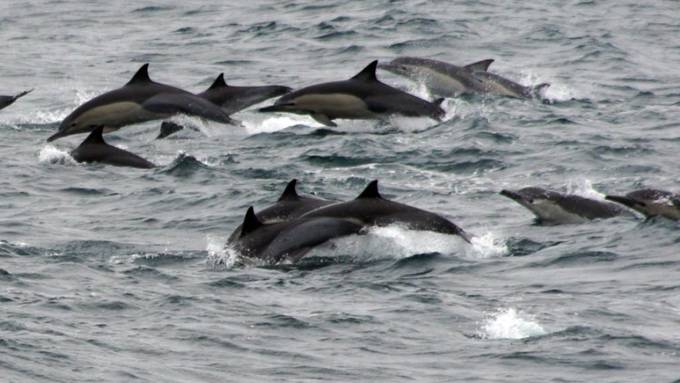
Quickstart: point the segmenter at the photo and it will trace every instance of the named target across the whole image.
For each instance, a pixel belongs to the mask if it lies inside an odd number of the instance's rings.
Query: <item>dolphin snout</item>
[[[503,196],[507,197],[516,201],[523,200],[522,196],[519,194],[513,191],[507,189],[503,189],[499,194],[503,195]]]

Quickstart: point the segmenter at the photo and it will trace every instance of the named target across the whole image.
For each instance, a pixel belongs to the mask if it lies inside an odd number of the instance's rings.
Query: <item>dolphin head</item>
[[[680,220],[680,196],[676,194],[667,191],[654,189],[641,189],[629,193],[624,196],[610,195],[605,196],[607,200],[613,201],[621,204],[639,212],[647,217],[660,216],[675,220]]]
[[[565,210],[561,203],[564,198],[562,194],[552,191],[537,187],[527,187],[515,191],[504,189],[499,193],[513,200],[532,212],[536,216],[539,221],[547,223],[567,223],[580,221],[580,218],[571,212]]]
[[[527,187],[514,191],[505,189],[500,192],[500,194],[509,198],[528,208],[533,205],[539,203],[546,201],[557,201],[561,196],[559,193],[541,188],[537,187]]]
[[[395,59],[388,63],[379,63],[378,68],[382,69],[397,75],[406,76],[412,76],[417,73],[418,68],[410,57],[400,57]]]

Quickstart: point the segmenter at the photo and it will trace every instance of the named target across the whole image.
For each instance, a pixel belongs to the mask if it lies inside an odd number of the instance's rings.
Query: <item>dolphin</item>
[[[680,194],[658,189],[643,189],[630,192],[624,196],[612,195],[607,195],[605,199],[616,202],[628,207],[642,214],[647,217],[661,216],[673,220],[680,220]]]
[[[73,158],[78,162],[98,162],[118,166],[123,166],[139,168],[152,168],[156,166],[145,159],[127,151],[108,144],[103,140],[103,126],[97,126],[79,146],[70,153]]]
[[[431,102],[419,98],[380,82],[376,76],[377,60],[372,62],[360,72],[348,80],[324,83],[310,86],[288,93],[277,100],[274,105],[260,109],[261,112],[284,112],[309,115],[318,122],[331,127],[337,126],[333,119],[380,119],[396,114],[411,117],[429,117],[439,121],[443,118],[445,113],[439,104],[444,99]]]
[[[264,86],[230,86],[225,82],[223,73],[221,73],[209,88],[203,92],[197,94],[198,96],[206,99],[220,106],[224,112],[230,115],[240,111],[248,107],[274,97],[280,96],[290,92],[292,88],[278,85]]]
[[[422,81],[435,97],[452,97],[462,93],[487,93],[519,98],[530,98],[539,95],[542,89],[548,87],[549,83],[544,83],[531,87],[523,86],[499,75],[487,71],[494,59],[488,59],[473,63],[462,67],[437,60],[415,57],[398,57],[388,63],[383,63],[379,67],[392,73],[406,77],[414,81]]]
[[[286,262],[295,263],[314,247],[336,238],[360,233],[364,226],[359,223],[349,220],[331,217],[317,217],[270,223],[259,221],[251,205],[247,211],[241,226],[242,230],[237,237],[229,239],[226,246],[233,248],[245,256],[259,259],[271,264]]]
[[[159,135],[155,138],[158,139],[162,139],[167,137],[175,133],[184,129],[184,127],[183,126],[170,121],[163,121],[161,124]]]
[[[279,222],[289,221],[298,217],[309,211],[313,210],[320,207],[334,203],[334,201],[327,200],[306,196],[302,196],[298,194],[296,189],[297,179],[292,179],[286,186],[284,190],[275,204],[264,209],[257,213],[256,218],[261,222],[269,224]],[[242,227],[240,224],[232,233],[229,237],[228,242],[236,238],[241,234]]]
[[[18,99],[24,96],[33,91],[33,89],[31,89],[22,92],[14,96],[10,96],[0,95],[0,110],[5,108],[13,103]]]
[[[48,138],[48,142],[70,135],[92,131],[97,126],[103,126],[106,132],[116,130],[127,125],[153,120],[166,118],[178,114],[185,114],[201,117],[205,119],[228,124],[234,124],[233,120],[217,106],[208,100],[186,91],[172,86],[152,81],[148,74],[148,64],[144,64],[136,73],[129,82],[122,87],[105,93],[90,100],[78,107],[62,121],[57,133]]]
[[[430,231],[447,234],[457,235],[463,238],[466,242],[470,243],[470,237],[465,231],[447,219],[437,214],[414,207],[385,199],[379,192],[377,179],[369,183],[361,194],[355,199],[351,201],[333,204],[321,207],[301,215],[299,219],[306,219],[320,217],[328,217],[348,219],[366,226],[387,226],[391,224],[401,224],[411,229],[416,230]]]
[[[537,218],[541,222],[549,224],[577,223],[600,218],[610,218],[626,214],[626,210],[613,203],[591,199],[575,195],[561,193],[536,187],[527,187],[514,191],[505,189],[500,192],[500,194],[513,200],[531,211]]]

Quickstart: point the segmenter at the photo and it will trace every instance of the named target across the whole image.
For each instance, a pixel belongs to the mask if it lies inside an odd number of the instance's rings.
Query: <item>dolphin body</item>
[[[106,143],[103,138],[103,127],[98,125],[90,134],[79,146],[70,153],[73,158],[78,162],[98,162],[118,166],[122,166],[140,168],[153,168],[155,165],[143,158],[125,150],[113,146]]]
[[[656,216],[661,216],[673,220],[680,220],[680,194],[658,189],[643,189],[630,192],[624,196],[612,195],[607,195],[605,199],[616,202],[628,207],[640,213],[649,218]]]
[[[113,131],[127,125],[153,120],[167,118],[177,114],[184,114],[196,116],[210,120],[233,125],[233,120],[215,104],[190,92],[168,85],[152,81],[148,74],[148,64],[144,64],[136,73],[129,82],[122,87],[105,93],[90,100],[78,107],[62,121],[57,133],[48,138],[48,142],[73,134],[88,132],[99,126],[103,126],[106,132]]]
[[[240,111],[248,107],[274,97],[280,96],[290,92],[292,88],[278,85],[264,86],[230,86],[225,82],[223,73],[221,73],[207,90],[196,95],[208,100],[221,107],[224,112],[230,115]]]
[[[531,87],[526,87],[494,73],[488,72],[488,68],[494,60],[490,59],[480,61],[462,67],[437,60],[415,57],[399,57],[388,63],[381,64],[379,67],[392,73],[406,77],[414,81],[422,81],[435,97],[452,97],[462,93],[483,93],[494,94],[518,98],[529,98],[538,96],[541,90],[549,86],[548,82]]]
[[[260,211],[256,214],[257,220],[263,223],[269,224],[288,221],[297,218],[307,212],[323,206],[331,204],[336,202],[307,196],[302,196],[298,194],[296,189],[297,179],[292,179],[286,186],[284,190],[275,204]],[[242,225],[239,225],[232,233],[229,237],[228,242],[233,241],[241,235]]]
[[[505,189],[499,193],[513,200],[531,211],[541,223],[552,224],[581,223],[589,220],[616,217],[627,213],[624,209],[617,205],[609,202],[596,200],[574,195],[564,194],[557,192],[536,187],[527,187],[514,191]]]
[[[279,263],[283,261],[296,262],[315,246],[322,244],[330,240],[354,234],[360,234],[369,226],[384,226],[392,224],[401,224],[416,230],[425,230],[461,236],[466,242],[470,241],[469,236],[460,228],[442,216],[403,204],[384,199],[379,193],[377,181],[372,181],[360,195],[352,201],[330,204],[316,208],[288,221],[275,221],[266,223],[257,218],[251,206],[247,211],[239,234],[234,232],[226,244],[246,256],[264,260],[271,263]]]
[[[310,86],[288,93],[277,100],[274,105],[260,109],[261,112],[284,112],[309,115],[318,122],[331,127],[337,126],[333,119],[381,119],[396,114],[411,117],[429,117],[439,121],[444,116],[445,112],[438,104],[443,100],[438,100],[433,103],[419,98],[380,82],[376,76],[377,60],[372,62],[360,72],[348,80],[324,83]]]
[[[20,98],[24,96],[33,91],[33,89],[29,89],[31,90],[24,91],[14,96],[10,96],[0,95],[0,110],[10,105]]]

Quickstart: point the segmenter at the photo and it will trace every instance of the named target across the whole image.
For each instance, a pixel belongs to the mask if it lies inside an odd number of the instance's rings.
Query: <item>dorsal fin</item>
[[[127,84],[147,83],[152,82],[148,74],[148,68],[149,64],[147,63],[143,65],[142,65],[135,74],[132,78]]]
[[[299,195],[297,194],[296,187],[297,179],[292,179],[287,185],[283,192],[278,200],[279,201],[289,200],[287,201],[295,200],[299,200]]]
[[[212,84],[208,89],[209,90],[211,90],[219,88],[223,88],[228,86],[225,81],[224,78],[224,74],[222,73],[221,72],[217,78],[216,78]]]
[[[357,198],[358,199],[383,199],[383,198],[380,194],[378,188],[378,180],[372,180],[366,187],[362,192]]]
[[[465,66],[466,69],[476,71],[487,71],[489,66],[494,62],[494,59],[485,59],[487,60],[482,60]]]
[[[369,64],[364,69],[354,76],[353,75],[352,79],[369,82],[378,81],[376,75],[376,70],[378,62],[379,61],[375,60]]]
[[[264,224],[260,221],[257,217],[254,212],[253,206],[250,206],[247,211],[244,218],[241,229],[241,237],[242,237],[252,232]]]
[[[103,131],[104,127],[103,125],[99,125],[93,129],[87,138],[85,139],[81,145],[86,144],[102,144],[106,145],[106,143],[103,138]]]
[[[445,100],[445,98],[443,97],[439,98],[438,98],[432,101],[432,103],[436,105],[441,106],[442,104]]]

